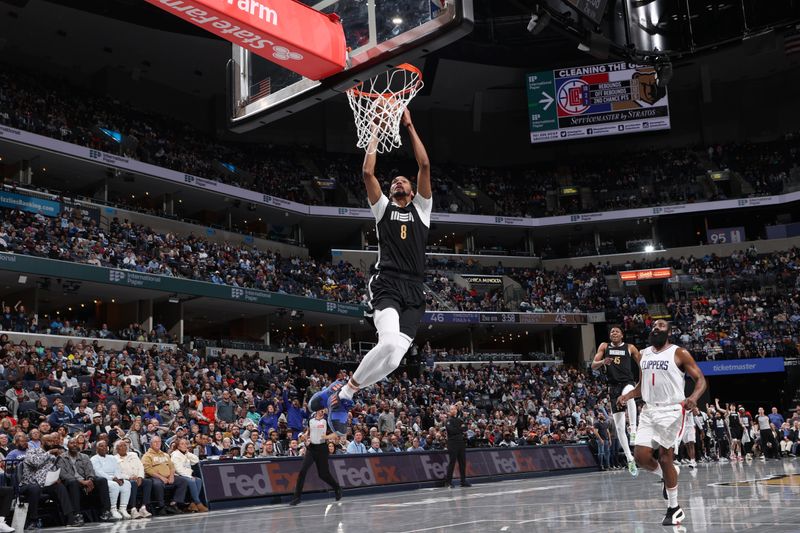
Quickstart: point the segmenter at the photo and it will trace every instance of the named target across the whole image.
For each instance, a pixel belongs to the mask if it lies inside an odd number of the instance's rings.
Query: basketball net
[[[403,114],[409,102],[423,86],[421,71],[412,65],[406,63],[397,66],[347,90],[349,105],[353,111],[357,133],[357,147],[364,149],[368,153],[385,153],[401,146],[400,126]]]

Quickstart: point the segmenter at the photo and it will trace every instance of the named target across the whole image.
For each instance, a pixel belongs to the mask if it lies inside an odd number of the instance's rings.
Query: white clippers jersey
[[[685,373],[679,369],[675,361],[675,353],[678,348],[675,344],[661,352],[655,352],[652,346],[642,349],[640,362],[641,374],[641,391],[644,402],[649,405],[661,405],[678,404],[685,400],[684,386],[685,380]]]

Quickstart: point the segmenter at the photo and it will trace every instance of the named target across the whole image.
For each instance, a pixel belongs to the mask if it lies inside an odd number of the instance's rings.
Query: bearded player
[[[369,203],[376,222],[376,233],[378,237],[378,258],[367,286],[369,300],[367,317],[371,318],[377,330],[378,343],[363,359],[349,381],[336,381],[313,396],[309,404],[311,410],[329,407],[328,421],[332,429],[341,435],[346,433],[348,412],[353,406],[353,395],[363,388],[368,387],[383,379],[397,368],[412,342],[425,309],[423,286],[426,248],[433,202],[428,154],[415,129],[409,111],[404,110],[402,122],[409,134],[414,155],[418,165],[417,188],[416,193],[409,178],[397,175],[392,181],[389,192],[391,200],[383,194],[375,174],[376,156],[372,146],[367,151],[362,170]]]
[[[686,412],[693,410],[706,388],[706,379],[688,351],[669,342],[669,324],[662,318],[654,323],[649,339],[651,345],[642,350],[640,361],[640,379],[634,390],[622,395],[617,401],[619,406],[625,405],[628,400],[641,396],[645,403],[637,428],[634,454],[638,466],[662,478],[664,486],[663,496],[668,500],[668,508],[661,525],[679,525],[685,518],[685,514],[678,504],[678,471],[673,461],[674,444],[681,439],[686,428]],[[686,373],[695,381],[695,388],[690,397],[686,398],[684,392]],[[659,450],[658,461],[654,457],[654,450]]]
[[[634,345],[623,342],[623,333],[621,327],[615,326],[610,329],[609,336],[611,342],[602,342],[598,348],[591,366],[593,370],[604,368],[607,376],[609,398],[611,403],[612,415],[616,428],[616,433],[626,457],[629,473],[636,478],[638,470],[630,449],[626,427],[625,411],[627,410],[631,431],[631,440],[635,441],[635,434],[637,423],[637,407],[634,399],[630,399],[626,404],[625,408],[618,408],[616,401],[620,396],[633,390],[636,382],[633,373],[633,360],[638,365],[640,357],[639,351]]]

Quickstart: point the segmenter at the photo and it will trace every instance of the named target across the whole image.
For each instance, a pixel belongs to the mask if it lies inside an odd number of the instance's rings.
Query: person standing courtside
[[[470,487],[471,485],[466,478],[466,444],[464,436],[465,430],[465,426],[464,422],[458,415],[458,409],[455,405],[450,408],[449,417],[446,423],[447,439],[447,447],[449,459],[447,472],[445,486],[451,488],[455,488],[452,481],[456,460],[459,464],[460,479],[462,487]]]
[[[617,437],[626,456],[628,469],[631,475],[637,477],[638,469],[631,452],[626,431],[625,411],[627,410],[631,431],[631,440],[635,442],[635,435],[637,424],[637,407],[634,399],[629,400],[625,406],[618,406],[616,400],[622,395],[628,393],[634,389],[635,383],[632,367],[632,359],[638,365],[640,358],[640,353],[636,347],[623,341],[623,333],[621,327],[615,326],[609,330],[610,342],[602,342],[598,348],[591,366],[593,371],[604,367],[607,378],[609,399]]]
[[[319,478],[331,486],[335,492],[335,500],[340,500],[342,496],[342,488],[330,472],[328,460],[329,454],[328,441],[337,442],[338,436],[334,433],[328,433],[328,424],[325,418],[324,410],[319,410],[309,422],[305,437],[308,444],[292,499],[290,505],[294,506],[300,503],[306,475],[312,464],[316,464],[317,471]]]

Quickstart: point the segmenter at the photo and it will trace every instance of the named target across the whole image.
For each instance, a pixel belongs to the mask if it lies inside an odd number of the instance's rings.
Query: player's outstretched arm
[[[683,370],[687,374],[695,381],[695,387],[693,392],[684,402],[684,409],[691,410],[696,406],[699,399],[703,394],[707,387],[707,382],[705,377],[692,356],[685,348],[678,348],[676,351],[676,357],[679,365]]]
[[[367,193],[368,199],[371,206],[376,204],[380,198],[382,194],[380,186],[375,174],[376,160],[376,146],[378,141],[377,137],[374,133],[366,153],[362,168],[362,174]]]
[[[411,119],[410,113],[406,107],[403,113],[402,123],[408,130],[414,155],[419,167],[417,179],[417,193],[426,199],[430,199],[432,195],[430,168],[430,162],[425,148],[415,128]]]
[[[603,366],[611,363],[611,358],[604,358],[605,351],[607,347],[607,343],[603,341],[599,346],[592,362],[591,365],[592,370],[596,370]],[[608,361],[605,360],[608,359]]]

